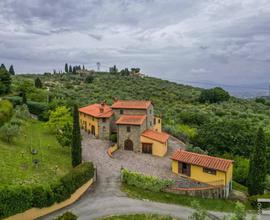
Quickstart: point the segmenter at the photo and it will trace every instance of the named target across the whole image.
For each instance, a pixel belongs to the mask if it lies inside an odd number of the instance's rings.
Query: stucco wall
[[[79,199],[87,190],[92,184],[93,183],[93,179],[90,180],[78,189],[72,194],[70,198],[64,201],[63,202],[57,203],[49,207],[41,208],[32,208],[22,213],[17,214],[13,216],[6,218],[6,220],[32,220],[46,215],[63,208],[70,205]]]
[[[159,132],[162,132],[162,119],[158,117],[154,117],[155,122],[153,128],[152,129]]]
[[[152,154],[154,155],[163,157],[167,152],[167,143],[162,143],[151,139],[143,136],[141,136],[141,152],[142,150],[142,143],[151,143],[152,145]]]
[[[88,132],[92,133],[91,132],[91,126],[93,125],[95,128],[95,136],[97,137],[99,136],[99,132],[98,119],[86,114],[80,112],[79,116],[80,120],[80,124],[82,128]],[[86,128],[85,125],[85,121],[86,123]]]
[[[214,175],[203,172],[203,167],[191,165],[191,173],[190,178],[196,180],[213,185],[226,185],[225,179],[226,180],[225,176],[225,172],[218,171],[217,170],[216,175]],[[172,163],[172,172],[177,173],[178,173],[178,161],[173,160]]]

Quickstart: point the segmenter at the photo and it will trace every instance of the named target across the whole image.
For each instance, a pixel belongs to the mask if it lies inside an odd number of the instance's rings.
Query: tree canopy
[[[215,88],[204,90],[202,91],[200,96],[199,99],[200,102],[203,103],[209,102],[210,103],[217,103],[229,100],[230,96],[228,92],[223,89],[219,87],[215,87]]]

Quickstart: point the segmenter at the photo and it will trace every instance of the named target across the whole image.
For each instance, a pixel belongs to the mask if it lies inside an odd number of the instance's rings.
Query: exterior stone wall
[[[124,145],[126,140],[129,139],[133,142],[133,151],[136,152],[141,152],[141,143],[140,138],[141,134],[145,129],[146,131],[146,119],[143,124],[141,126],[137,125],[118,125],[117,134],[118,132],[118,144],[119,148],[124,149]],[[127,126],[130,126],[131,129],[130,132],[127,132]]]
[[[99,130],[99,138],[102,139],[108,140],[110,139],[111,129],[111,122],[112,118],[104,118],[105,122],[101,117],[99,120],[99,126],[98,124]]]

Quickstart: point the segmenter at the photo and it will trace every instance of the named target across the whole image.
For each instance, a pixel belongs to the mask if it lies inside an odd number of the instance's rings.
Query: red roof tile
[[[159,132],[152,130],[149,129],[149,130],[144,131],[141,135],[148,138],[158,141],[162,143],[168,142],[167,141],[169,138],[169,134],[163,132]]]
[[[125,109],[146,109],[151,105],[151,101],[137,100],[117,100],[117,102],[116,100],[112,106],[112,108],[116,108],[116,109],[120,108]]]
[[[229,160],[221,158],[206,155],[190,152],[184,150],[178,149],[180,150],[175,151],[171,158],[171,159],[186,163],[195,165],[199,166],[216,170],[219,170],[225,172],[227,171],[229,167],[233,162],[232,160]]]
[[[90,115],[97,118],[107,118],[111,117],[113,113],[111,107],[105,104],[104,105],[100,104],[94,104],[90,105],[83,107],[79,109],[79,112],[86,113],[84,114]]]
[[[145,122],[146,116],[147,115],[122,115],[116,122],[116,124],[134,125],[139,125],[143,124],[144,120]]]

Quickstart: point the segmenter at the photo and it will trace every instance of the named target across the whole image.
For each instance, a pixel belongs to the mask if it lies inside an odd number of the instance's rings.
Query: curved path
[[[83,150],[84,160],[90,160],[94,162],[97,168],[97,181],[77,202],[70,206],[40,219],[50,220],[69,210],[78,216],[80,220],[89,220],[111,215],[137,213],[154,213],[164,215],[169,215],[183,219],[187,219],[192,214],[193,210],[187,207],[177,205],[154,202],[129,198],[120,189],[120,172],[121,166],[125,167],[133,163],[137,156],[131,152],[128,152],[131,157],[127,158],[123,154],[123,152],[115,152],[115,158],[111,158],[107,155],[106,150],[109,144],[108,142],[96,139],[90,138],[84,133]],[[211,212],[216,216],[223,217],[223,213]]]

